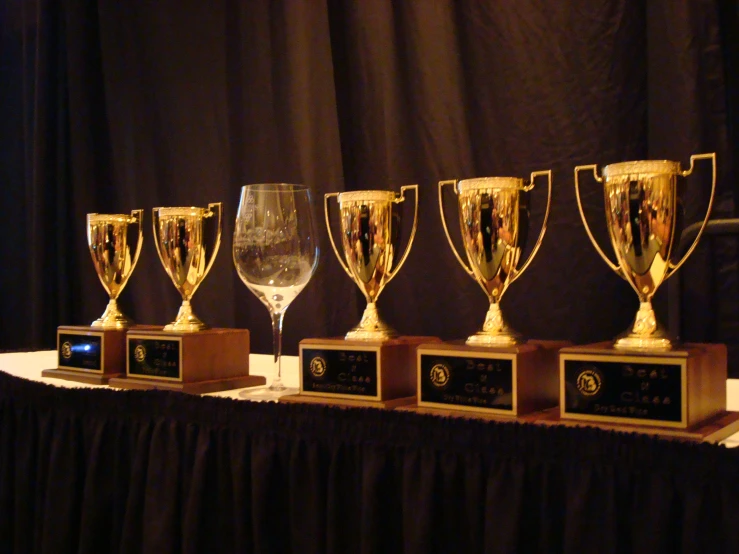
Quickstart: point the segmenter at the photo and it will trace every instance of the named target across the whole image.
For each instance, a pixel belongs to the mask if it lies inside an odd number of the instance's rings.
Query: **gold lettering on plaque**
[[[581,394],[585,396],[594,396],[600,391],[602,384],[602,378],[599,371],[594,368],[589,368],[580,372],[577,378],[576,383],[578,389]]]
[[[431,368],[429,376],[431,383],[436,387],[441,389],[446,387],[448,385],[450,378],[450,369],[445,365],[440,363],[436,364]]]
[[[65,341],[61,346],[61,354],[64,359],[70,359],[72,355],[72,351],[71,344],[69,341]]]
[[[309,367],[312,374],[316,377],[320,377],[324,375],[326,371],[327,365],[325,360],[321,356],[316,356],[310,361],[310,365]]]
[[[135,360],[139,363],[141,363],[145,360],[146,356],[146,348],[142,345],[137,345],[134,351],[134,356]]]

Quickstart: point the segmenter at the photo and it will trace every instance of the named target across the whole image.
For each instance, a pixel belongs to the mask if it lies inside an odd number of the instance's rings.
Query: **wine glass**
[[[310,189],[306,186],[291,184],[255,184],[242,187],[233,240],[233,256],[238,275],[251,292],[257,296],[267,308],[272,319],[275,374],[269,387],[243,390],[241,396],[254,399],[273,400],[283,395],[294,393],[298,390],[286,388],[281,379],[281,350],[283,317],[289,305],[307,285],[317,267],[319,251],[312,212]]]

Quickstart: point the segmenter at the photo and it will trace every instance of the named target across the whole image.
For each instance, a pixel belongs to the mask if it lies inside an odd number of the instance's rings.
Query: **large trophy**
[[[716,185],[716,154],[691,155],[689,169],[682,170],[679,162],[662,160],[633,161],[606,165],[599,177],[596,165],[576,166],[574,175],[578,206],[585,229],[596,250],[612,270],[629,283],[639,297],[640,305],[632,325],[616,341],[562,349],[560,357],[560,419],[601,422],[607,426],[634,424],[661,433],[692,439],[715,440],[734,428],[726,418],[726,347],[718,344],[678,344],[657,321],[651,302],[658,287],[684,264],[699,242],[711,213]],[[678,180],[692,174],[696,160],[711,160],[713,171],[711,195],[703,223],[694,241],[680,260],[673,260],[673,252],[679,241],[681,230],[679,212],[681,208]],[[580,199],[579,171],[592,171],[595,180],[603,185],[606,222],[616,261],[611,261],[598,244],[589,228]]]
[[[142,244],[142,226],[143,210],[133,210],[130,216],[125,214],[104,214],[92,213],[87,215],[87,241],[97,275],[109,297],[109,302],[103,314],[89,326],[59,326],[57,334],[58,368],[42,371],[44,376],[97,384],[106,384],[112,378],[125,373],[125,333],[134,323],[118,309],[117,299],[127,283],[137,263]]]
[[[153,229],[156,248],[161,262],[183,300],[175,320],[162,328],[132,331],[127,334],[127,361],[125,378],[111,379],[111,386],[141,389],[158,388],[197,394],[264,384],[264,377],[249,375],[249,331],[245,329],[212,329],[195,315],[190,300],[211,269],[220,245],[222,230],[222,203],[212,203],[207,208],[195,207],[162,207],[153,209]],[[206,224],[215,218],[210,232],[214,237],[212,246],[206,243],[207,229]]]
[[[325,194],[325,218],[330,241],[341,266],[365,296],[367,304],[359,323],[342,338],[311,338],[302,340],[299,347],[300,361],[300,394],[282,397],[281,401],[297,401],[390,408],[415,402],[415,351],[418,344],[434,339],[430,337],[401,336],[381,319],[376,304],[382,290],[398,273],[407,257],[413,242],[417,226],[418,202],[418,185],[401,186],[400,196],[391,191],[372,190]],[[414,191],[415,200],[412,230],[404,253],[398,259],[396,255],[401,213],[393,208],[405,201],[405,191]],[[338,198],[343,256],[335,244],[329,214],[330,198]]]
[[[500,305],[504,294],[510,285],[523,274],[537,254],[545,234],[551,204],[552,174],[550,170],[531,173],[529,182],[517,177],[489,177],[460,180],[440,181],[438,189],[440,213],[445,234],[455,256],[466,272],[482,287],[489,301],[489,308],[481,329],[466,340],[433,345],[422,345],[418,350],[418,411],[462,411],[495,416],[522,416],[557,404],[558,383],[556,362],[558,349],[568,343],[553,341],[527,341],[506,323]],[[540,233],[527,259],[521,262],[529,226],[528,193],[534,188],[536,177],[546,177],[548,184],[547,202]],[[446,185],[453,185],[457,198],[457,210],[466,262],[458,252],[451,238],[445,216],[443,191]]]

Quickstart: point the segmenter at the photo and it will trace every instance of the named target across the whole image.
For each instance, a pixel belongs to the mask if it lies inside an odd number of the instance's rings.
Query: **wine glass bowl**
[[[255,184],[242,187],[233,240],[233,258],[237,273],[249,290],[266,306],[272,319],[274,351],[276,374],[267,390],[245,391],[250,397],[252,391],[267,399],[291,392],[282,384],[280,367],[282,323],[285,312],[290,304],[308,284],[317,266],[319,252],[312,211],[310,190],[306,186],[290,184]]]

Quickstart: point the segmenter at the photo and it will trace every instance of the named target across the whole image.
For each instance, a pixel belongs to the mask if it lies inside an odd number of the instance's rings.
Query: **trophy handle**
[[[390,282],[395,276],[403,265],[411,249],[417,231],[418,215],[418,184],[401,186],[399,197],[393,200],[394,203],[400,203],[405,201],[405,191],[409,190],[413,190],[415,194],[414,218],[411,233],[405,251],[393,270],[388,273],[388,277],[383,286]]]
[[[222,233],[222,202],[208,203],[208,211],[204,214],[204,218],[212,217],[217,210],[217,235],[211,256],[202,278],[200,282],[202,282],[208,274],[214,262],[220,245]],[[195,290],[191,292],[194,294]]]
[[[594,165],[576,166],[574,172],[576,198],[579,212],[587,234],[595,249],[610,268],[623,278],[625,278],[622,270],[620,266],[613,263],[602,250],[592,234],[586,219],[582,206],[580,192],[578,173],[583,170],[592,170],[594,178],[597,182],[602,183],[603,181],[602,177],[597,175],[597,165],[593,164]]]
[[[708,159],[712,160],[712,189],[706,214],[701,226],[691,246],[683,256],[678,263],[674,264],[669,261],[668,268],[667,279],[682,266],[697,246],[708,223],[712,210],[715,195],[716,185],[716,175],[717,171],[716,164],[716,153],[704,154],[692,155],[690,158],[690,165],[689,169],[680,172],[681,177],[687,177],[693,172],[694,168],[695,160]]]
[[[456,186],[459,180],[447,180],[445,181],[440,181],[438,185],[438,194],[440,213],[443,227],[446,237],[454,255],[463,268],[469,275],[474,277],[473,271],[463,260],[452,241],[448,228],[445,216],[443,197],[443,187],[446,185],[453,185],[455,189],[455,195],[456,193]]]
[[[512,276],[507,285],[509,285],[519,278],[528,267],[539,250],[545,234],[550,211],[552,192],[552,170],[544,170],[542,171],[535,171],[531,173],[529,186],[524,187],[524,191],[528,192],[534,188],[535,184],[535,178],[539,176],[547,176],[548,180],[548,195],[546,208],[541,230],[536,242],[532,250],[524,264]]]
[[[354,278],[348,266],[339,252],[336,246],[332,233],[329,214],[329,199],[332,197],[338,197],[339,193],[328,193],[324,195],[324,209],[326,226],[331,245],[340,264],[349,277],[353,280]]]
[[[136,210],[132,210],[131,214],[131,218],[130,222],[138,224],[138,238],[136,247],[132,262],[131,272],[133,272],[139,258],[143,242],[143,217],[144,209],[138,209]]]

